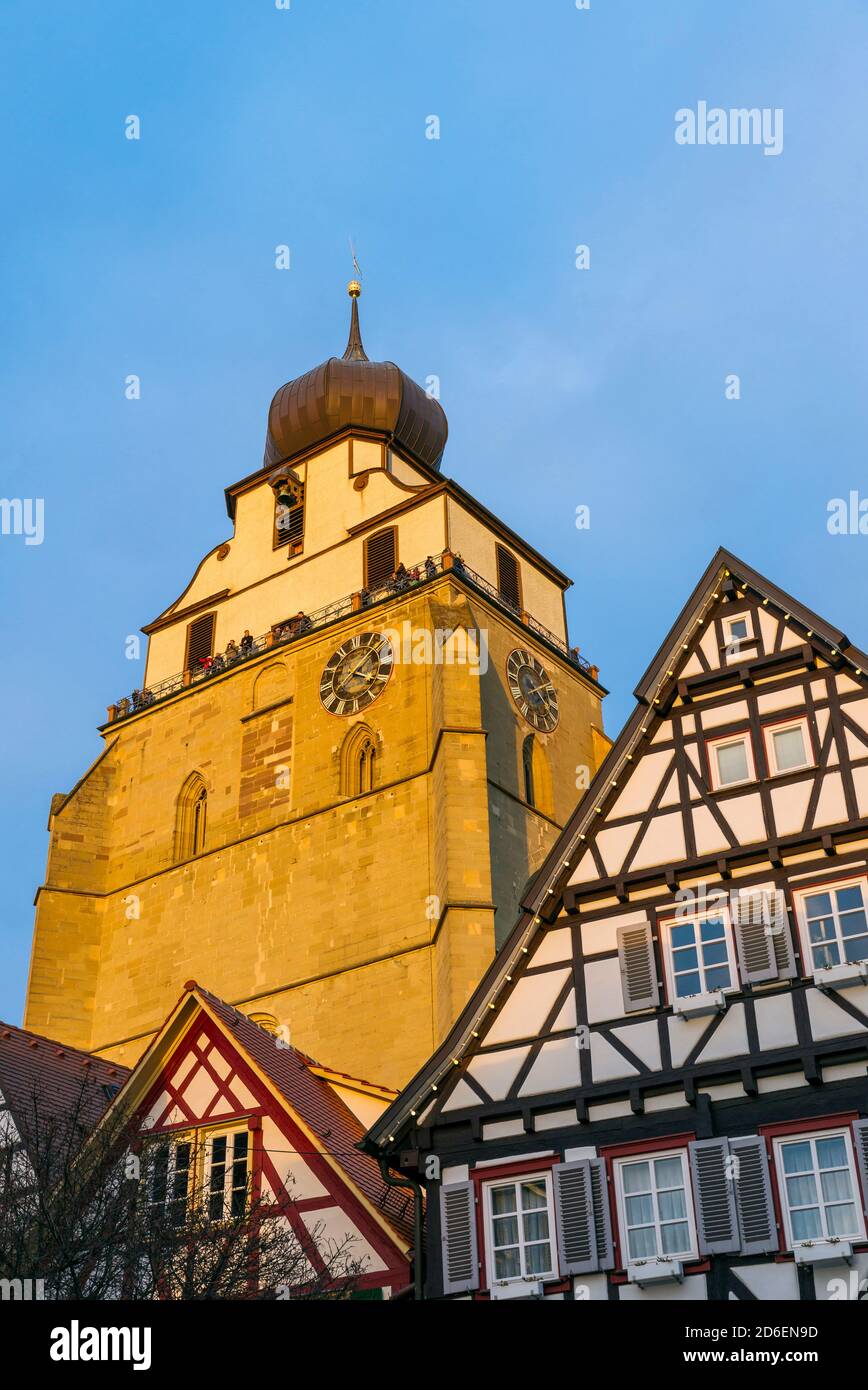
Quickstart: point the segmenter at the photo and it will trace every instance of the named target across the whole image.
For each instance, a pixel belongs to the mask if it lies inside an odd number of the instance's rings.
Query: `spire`
[[[361,338],[358,309],[358,299],[361,293],[361,283],[357,280],[352,280],[347,287],[352,303],[350,330],[347,346],[342,361],[368,361]]]

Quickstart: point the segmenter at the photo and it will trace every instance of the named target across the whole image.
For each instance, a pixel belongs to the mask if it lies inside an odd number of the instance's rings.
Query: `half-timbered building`
[[[366,1129],[396,1093],[320,1065],[291,1045],[270,1017],[250,1018],[189,980],[175,1009],[106,1112],[105,1123],[118,1108],[135,1117],[143,1136],[164,1148],[165,1163],[148,1167],[149,1178],[158,1182],[160,1191],[146,1194],[147,1200],[173,1203],[181,1210],[193,1200],[206,1202],[212,1219],[221,1220],[255,1206],[256,1218],[288,1223],[319,1287],[329,1289],[338,1251],[340,1269],[353,1268],[352,1292],[375,1298],[390,1297],[410,1285],[414,1223],[413,1193],[386,1181],[377,1161],[357,1147]]]
[[[868,659],[846,636],[729,553],[719,550],[636,688],[636,708],[526,896],[518,923],[443,1045],[368,1133],[365,1147],[427,1183],[429,1228],[427,1294],[460,1298],[797,1300],[859,1297],[868,1284]]]

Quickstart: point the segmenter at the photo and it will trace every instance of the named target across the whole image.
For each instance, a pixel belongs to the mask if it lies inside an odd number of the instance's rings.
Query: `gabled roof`
[[[512,981],[544,921],[551,921],[558,912],[579,851],[583,850],[609,800],[619,795],[619,782],[678,689],[679,670],[709,611],[720,602],[729,585],[735,594],[750,591],[800,631],[804,641],[828,662],[859,676],[868,675],[868,655],[853,646],[846,636],[724,548],[717,551],[635,689],[637,705],[524,896],[520,917],[443,1043],[367,1133],[365,1147],[369,1152],[390,1153],[400,1141],[400,1137],[421,1118],[470,1050],[504,984]]]
[[[73,1116],[87,1129],[94,1129],[114,1096],[131,1073],[128,1068],[12,1025],[0,1022],[0,1088],[25,1147],[33,1138],[33,1127],[36,1122],[61,1122]]]
[[[188,981],[178,1004],[137,1065],[114,1104],[136,1107],[143,1101],[156,1076],[200,1009],[215,1021],[242,1056],[267,1083],[271,1091],[310,1133],[325,1157],[379,1214],[406,1244],[413,1238],[412,1204],[407,1193],[385,1184],[378,1163],[358,1147],[365,1134],[364,1127],[323,1076],[317,1074],[320,1068],[310,1057],[288,1044],[277,1047],[273,1036],[240,1012],[193,981]],[[343,1083],[370,1088],[371,1095],[385,1089],[345,1077]]]

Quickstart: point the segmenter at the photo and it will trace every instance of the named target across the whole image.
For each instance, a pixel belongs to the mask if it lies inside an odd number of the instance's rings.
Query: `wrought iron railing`
[[[500,608],[512,614],[521,624],[583,672],[597,680],[598,669],[581,656],[578,648],[569,648],[564,641],[503,595],[495,586],[464,564],[460,556],[446,551],[414,566],[402,569],[385,582],[356,592],[310,613],[299,612],[296,616],[274,626],[266,635],[242,639],[235,654],[218,653],[206,660],[199,669],[180,672],[123,697],[108,708],[108,722],[113,723],[131,716],[188,688],[199,685],[246,664],[255,657],[336,623],[347,616],[365,611],[447,573],[463,578]]]

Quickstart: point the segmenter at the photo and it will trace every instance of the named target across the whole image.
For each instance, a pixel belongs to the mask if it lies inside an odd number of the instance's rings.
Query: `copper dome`
[[[356,427],[390,434],[395,445],[432,468],[438,468],[449,430],[443,407],[392,362],[370,362],[362,346],[358,312],[359,282],[351,282],[349,289],[352,300],[351,324],[347,348],[341,358],[332,358],[277,390],[269,410],[264,463],[269,466],[304,451],[344,429]]]

